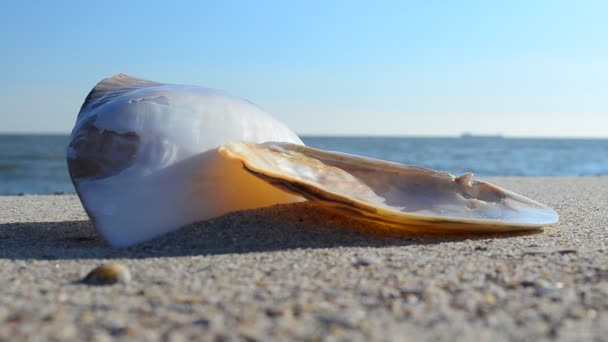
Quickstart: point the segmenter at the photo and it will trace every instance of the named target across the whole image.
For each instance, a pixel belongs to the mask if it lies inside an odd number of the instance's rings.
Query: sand
[[[369,226],[328,213],[304,203],[231,214],[206,222],[196,223],[159,239],[128,249],[111,249],[98,238],[75,195],[0,197],[0,340],[36,339],[81,340],[131,339],[176,341],[193,338],[205,340],[489,340],[602,340],[608,337],[608,177],[579,177],[575,178],[494,178],[490,180],[554,207],[561,214],[561,223],[536,233],[501,235],[429,237],[368,233]],[[133,278],[126,284],[95,286],[78,283],[92,268],[111,261],[127,266]]]

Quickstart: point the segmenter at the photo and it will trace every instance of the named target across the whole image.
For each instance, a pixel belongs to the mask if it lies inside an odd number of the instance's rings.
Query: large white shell
[[[97,84],[84,102],[71,135],[67,153],[70,175],[84,207],[100,233],[114,246],[126,246],[147,240],[192,222],[211,218],[228,212],[302,200],[270,186],[241,169],[240,163],[222,158],[217,154],[217,147],[228,140],[241,140],[250,142],[287,141],[297,144],[303,144],[294,132],[252,103],[221,91],[202,87],[162,84],[118,74]]]
[[[382,222],[409,230],[438,231],[506,231],[532,229],[557,222],[558,216],[552,209],[522,196],[486,183],[473,181],[468,174],[457,178],[447,173],[304,147],[300,139],[284,125],[251,103],[220,91],[201,87],[161,84],[120,74],[96,84],[83,104],[71,136],[67,153],[70,175],[84,207],[100,233],[114,246],[127,246],[148,240],[192,222],[211,218],[229,212],[309,199],[322,206],[357,218]],[[271,141],[276,143],[254,145]]]

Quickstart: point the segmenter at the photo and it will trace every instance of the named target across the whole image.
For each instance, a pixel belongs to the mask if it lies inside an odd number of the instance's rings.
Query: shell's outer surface
[[[238,162],[219,157],[217,150],[219,146],[228,140],[241,140],[256,143],[268,141],[286,141],[298,144],[303,144],[295,133],[252,103],[218,90],[194,86],[162,84],[118,74],[97,84],[87,97],[80,111],[67,148],[67,156],[70,175],[83,205],[99,232],[114,246],[126,246],[147,240],[185,225],[236,210],[253,208],[302,200],[273,187],[244,171]]]
[[[277,187],[314,201],[329,209],[358,218],[386,223],[406,230],[432,232],[492,232],[530,230],[553,224],[558,221],[558,215],[553,209],[523,196],[487,183],[472,180],[472,174],[455,177],[448,173],[340,153],[323,151],[308,147],[286,143],[274,142],[257,145],[244,142],[228,142],[220,147],[219,152],[226,158],[240,160],[247,171]]]
[[[130,272],[128,268],[120,264],[112,263],[110,264],[105,264],[97,267],[87,274],[82,281],[82,283],[92,285],[110,285],[118,283],[126,284],[130,281],[132,277]]]

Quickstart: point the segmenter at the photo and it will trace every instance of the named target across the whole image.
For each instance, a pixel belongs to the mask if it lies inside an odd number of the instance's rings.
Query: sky
[[[22,1],[3,1],[0,5],[0,105],[0,132],[25,133],[69,133],[86,94],[99,80],[120,72],[165,83],[193,84],[226,90],[260,105],[299,134],[456,136],[464,132],[533,137],[608,137],[608,1],[490,1],[226,1]]]

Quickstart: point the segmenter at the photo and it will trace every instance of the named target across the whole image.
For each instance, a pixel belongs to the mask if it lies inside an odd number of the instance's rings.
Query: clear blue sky
[[[119,72],[163,82],[193,84],[223,89],[259,104],[302,134],[457,135],[466,131],[482,134],[501,133],[510,136],[575,136],[608,137],[608,1],[397,1],[393,2],[349,1],[106,1],[23,1],[3,1],[0,5],[0,75],[3,83],[0,93],[0,132],[69,132],[79,108],[88,91],[98,80]]]

